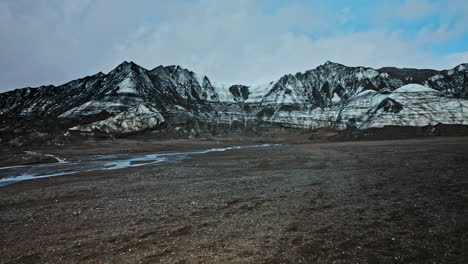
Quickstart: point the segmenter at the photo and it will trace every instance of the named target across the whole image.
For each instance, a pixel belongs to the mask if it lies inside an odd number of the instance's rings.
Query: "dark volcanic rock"
[[[0,132],[1,144],[23,145],[34,131],[42,133],[66,143],[70,129],[76,134],[121,136],[151,130],[170,129],[176,135],[192,136],[207,131],[214,133],[219,129],[223,131],[253,129],[257,127],[277,126],[309,129],[323,127],[344,129],[353,122],[360,122],[359,128],[379,127],[384,125],[419,126],[442,124],[466,124],[468,109],[468,64],[462,64],[450,70],[439,71],[429,70],[387,68],[375,69],[363,67],[348,67],[338,63],[328,62],[314,69],[302,73],[288,74],[273,82],[255,86],[235,85],[229,86],[213,85],[209,79],[179,66],[159,66],[151,70],[145,69],[132,62],[124,62],[107,74],[100,73],[70,82],[60,86],[47,86],[19,89],[0,94]],[[403,85],[407,91],[403,93],[397,92]]]

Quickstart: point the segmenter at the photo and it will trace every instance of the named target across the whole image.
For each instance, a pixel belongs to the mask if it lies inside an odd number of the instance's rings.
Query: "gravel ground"
[[[291,145],[257,149],[244,149],[200,155],[178,164],[155,167],[143,167],[112,171],[87,173],[27,181],[0,188],[0,263],[468,263],[468,137],[456,138],[435,138],[389,141],[350,142],[313,144],[289,140]],[[74,155],[116,152],[116,144],[100,145],[101,150],[80,148],[54,150],[53,154]],[[173,144],[174,149],[192,149],[222,144],[215,143],[189,144],[180,141]],[[142,142],[137,150],[154,151],[154,145]]]

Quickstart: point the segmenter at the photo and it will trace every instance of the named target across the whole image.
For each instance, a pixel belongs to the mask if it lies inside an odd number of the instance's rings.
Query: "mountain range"
[[[439,124],[454,125],[468,125],[468,64],[461,64],[449,70],[414,69],[351,67],[328,61],[314,69],[294,74],[288,74],[268,83],[251,86],[239,84],[230,86],[211,83],[209,78],[178,66],[161,66],[148,70],[132,62],[123,62],[107,74],[101,72],[57,86],[46,86],[17,89],[0,94],[0,143],[12,146],[20,146],[34,140],[51,145],[62,144],[74,135],[87,136],[121,136],[150,131],[176,136],[194,136],[202,132],[218,133],[228,131],[240,131],[260,128],[281,127],[311,129],[327,127],[339,130],[361,130],[391,126],[420,127]]]

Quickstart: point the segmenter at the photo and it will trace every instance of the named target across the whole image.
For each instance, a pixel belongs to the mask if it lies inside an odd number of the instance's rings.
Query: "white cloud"
[[[309,31],[321,31],[323,26],[336,18],[322,11],[303,8],[303,12],[294,12],[300,8],[295,6],[285,8],[274,15],[263,15],[252,2],[243,2],[245,5],[220,5],[212,6],[212,1],[204,1],[199,5],[186,7],[190,12],[182,13],[183,21],[169,16],[164,23],[140,31],[120,51],[120,57],[129,56],[133,60],[147,67],[153,67],[159,64],[178,64],[208,75],[213,79],[229,83],[241,83],[250,84],[270,81],[285,74],[310,69],[328,60],[339,62],[349,65],[360,65],[377,67],[390,66],[436,68],[452,67],[446,59],[420,51],[418,42],[405,40],[399,32],[372,31],[363,33],[351,33],[342,32],[315,40],[301,34],[291,32],[291,27],[304,20],[307,13],[314,17],[314,21],[309,23]]]
[[[360,65],[376,67],[389,66],[434,68],[447,68],[466,61],[466,53],[438,56],[422,51],[420,44],[432,40],[426,38],[435,29],[429,28],[421,30],[416,39],[405,39],[400,32],[393,32],[382,28],[364,32],[340,31],[340,25],[355,17],[351,8],[335,12],[319,6],[305,6],[297,4],[289,4],[274,12],[265,13],[258,1],[241,0],[237,1],[203,0],[197,1],[158,1],[142,0],[137,5],[129,1],[118,0],[82,1],[36,0],[31,8],[31,1],[13,0],[3,0],[0,4],[0,42],[2,46],[0,53],[0,91],[18,87],[53,83],[57,84],[100,71],[108,71],[124,60],[132,60],[148,69],[162,65],[178,64],[209,76],[220,82],[249,84],[270,81],[284,74],[310,69],[329,60],[351,65]],[[441,40],[452,27],[438,29]]]

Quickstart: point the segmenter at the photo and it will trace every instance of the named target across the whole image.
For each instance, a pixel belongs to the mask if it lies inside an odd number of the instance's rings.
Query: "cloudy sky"
[[[22,87],[49,84],[59,84],[101,71],[106,73],[125,60],[134,62],[148,69],[161,65],[177,64],[206,75],[218,82],[252,84],[270,81],[283,75],[313,68],[329,60],[349,65],[361,65],[375,67],[390,66],[446,69],[468,60],[468,2],[464,0],[435,1],[431,0],[340,0],[332,1],[296,0],[142,0],[138,1],[116,0],[0,0],[0,92]]]

